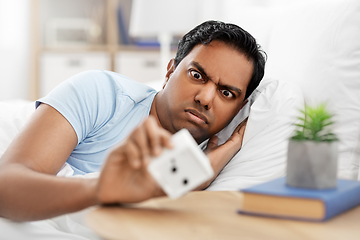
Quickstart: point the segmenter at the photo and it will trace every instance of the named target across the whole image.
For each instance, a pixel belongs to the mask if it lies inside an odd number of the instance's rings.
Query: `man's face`
[[[218,132],[227,125],[242,107],[244,104],[244,97],[253,72],[253,63],[247,59],[244,55],[233,48],[220,41],[214,41],[207,45],[200,44],[194,47],[192,51],[182,60],[175,70],[172,62],[169,64],[166,82],[163,90],[159,94],[160,101],[156,101],[156,108],[160,123],[166,129],[173,133],[178,131],[183,128],[187,128],[197,142],[200,143]]]

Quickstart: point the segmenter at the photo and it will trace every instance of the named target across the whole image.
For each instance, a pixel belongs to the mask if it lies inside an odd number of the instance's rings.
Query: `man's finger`
[[[162,147],[170,148],[170,149],[174,147],[171,140],[171,136],[172,136],[168,131],[164,129],[160,129],[160,137],[162,145]]]
[[[128,162],[131,167],[136,169],[140,168],[141,164],[140,156],[138,147],[137,147],[135,143],[131,141],[129,141],[124,148],[125,153],[126,157],[126,158]]]
[[[161,150],[160,144],[161,145],[159,136],[158,135],[159,127],[155,119],[151,116],[145,120],[144,124],[147,134],[147,138],[150,149],[151,155],[153,156],[157,156],[160,154]]]
[[[130,140],[133,141],[136,146],[139,153],[141,159],[144,160],[148,158],[149,158],[150,152],[150,148],[147,135],[147,132],[144,126],[140,126],[133,132],[131,137]]]
[[[218,137],[215,135],[211,137],[208,142],[207,146],[206,151],[210,151],[218,146]]]
[[[156,121],[153,117],[149,117],[145,123],[144,124],[146,128],[149,144],[151,151],[151,152],[153,156],[157,156],[161,153],[163,148],[166,147],[170,148],[172,147],[170,139],[171,138],[171,134],[163,128],[159,127]]]
[[[235,128],[234,133],[240,133],[240,131],[242,128],[244,132],[248,119],[248,117],[245,119]]]
[[[240,128],[238,132],[239,132],[239,134],[243,136],[245,131],[246,127],[247,124],[247,119],[245,119],[246,121],[244,121],[240,124]]]

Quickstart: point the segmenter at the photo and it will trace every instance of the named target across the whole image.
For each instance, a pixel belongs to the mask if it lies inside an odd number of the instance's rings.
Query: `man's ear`
[[[163,87],[164,89],[166,85],[171,76],[175,69],[175,61],[173,57],[171,60],[170,58],[170,60],[167,67],[167,72],[165,77],[165,81]]]

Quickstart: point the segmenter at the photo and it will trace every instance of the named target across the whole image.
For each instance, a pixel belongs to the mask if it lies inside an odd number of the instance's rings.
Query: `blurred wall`
[[[28,99],[29,97],[29,77],[30,69],[29,58],[30,38],[29,33],[30,17],[30,0],[0,0],[0,100],[19,99],[17,98]]]
[[[30,67],[31,59],[29,58],[30,50],[30,0],[0,0],[0,101],[14,99],[30,99],[30,88],[29,84],[30,76]],[[260,7],[259,14],[265,13],[267,8],[285,4],[293,3],[300,0],[200,0],[200,8],[199,13],[201,20],[209,20],[207,19],[222,20],[228,22],[233,22],[243,27],[259,39],[261,44],[266,46],[266,41],[262,39],[261,30],[268,23],[263,23],[262,28],[256,29],[248,28],[247,24],[257,20],[257,16],[248,16],[246,9],[248,7]]]

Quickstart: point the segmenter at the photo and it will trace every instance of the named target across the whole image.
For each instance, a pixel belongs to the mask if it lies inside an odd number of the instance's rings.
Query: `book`
[[[127,45],[131,44],[131,40],[129,36],[127,27],[125,21],[122,8],[120,7],[118,7],[117,12],[117,16],[119,32],[119,36],[121,41],[121,44],[126,45]]]
[[[286,184],[286,178],[282,177],[277,179],[242,190],[243,196],[242,206],[238,213],[264,216],[282,218],[302,220],[313,221],[325,221],[335,216],[360,204],[360,181],[337,179],[337,188],[321,190],[300,188],[291,187]]]

